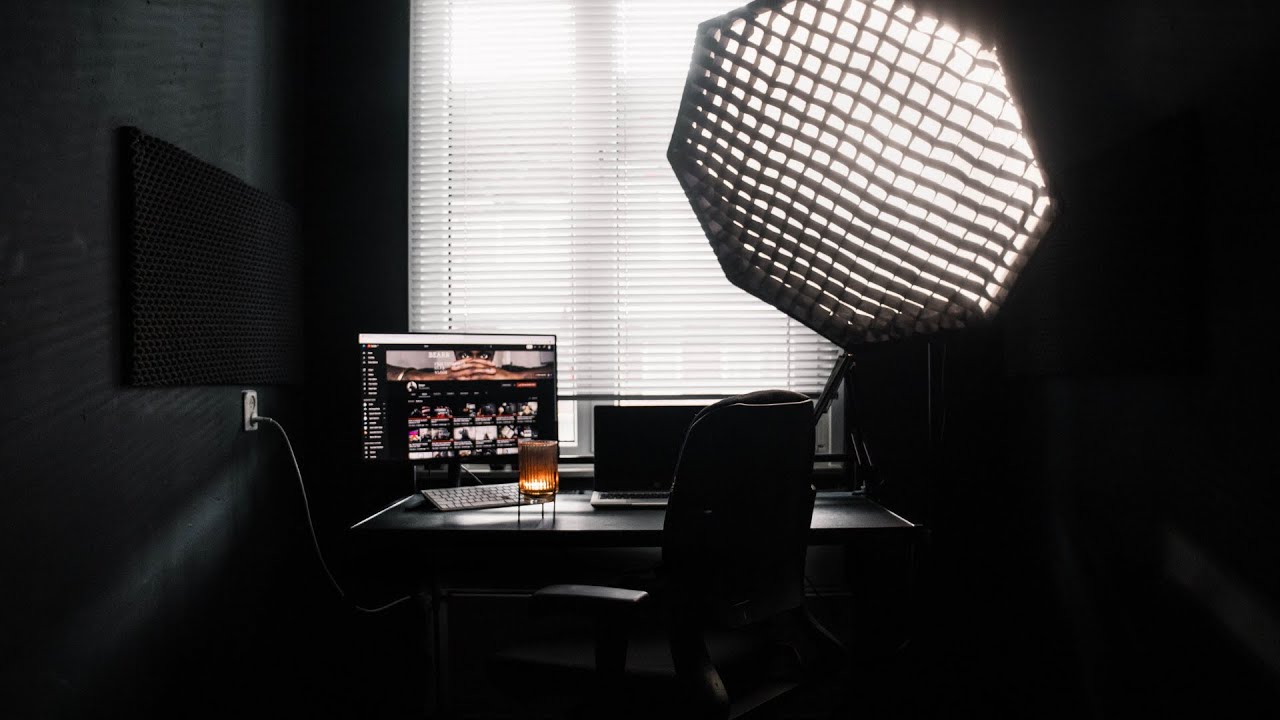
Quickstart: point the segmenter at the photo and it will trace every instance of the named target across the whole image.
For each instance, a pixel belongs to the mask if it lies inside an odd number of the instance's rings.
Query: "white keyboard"
[[[421,493],[440,510],[445,511],[512,506],[522,504],[517,483],[506,483],[425,489]],[[523,504],[529,504],[528,500]]]

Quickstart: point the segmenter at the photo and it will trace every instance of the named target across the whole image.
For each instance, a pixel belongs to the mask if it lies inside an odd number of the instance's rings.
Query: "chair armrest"
[[[620,588],[589,585],[563,584],[544,587],[532,594],[532,611],[539,615],[559,613],[585,614],[598,617],[619,615],[634,612],[648,601],[650,596],[647,592]]]

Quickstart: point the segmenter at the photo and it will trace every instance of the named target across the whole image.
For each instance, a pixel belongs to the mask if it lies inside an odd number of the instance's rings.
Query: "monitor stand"
[[[411,478],[414,487],[418,487],[425,481],[430,487],[459,487],[462,469],[461,459],[454,457],[448,459],[445,468],[445,476],[442,482],[438,473],[433,471],[436,466],[429,463],[411,465]]]

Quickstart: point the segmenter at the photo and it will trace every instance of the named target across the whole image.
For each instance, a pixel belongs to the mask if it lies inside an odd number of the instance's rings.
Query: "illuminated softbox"
[[[899,1],[794,0],[790,2],[757,2],[701,24],[667,156],[729,280],[807,325],[842,348],[970,325],[995,313],[1049,223],[1052,202],[995,51]]]

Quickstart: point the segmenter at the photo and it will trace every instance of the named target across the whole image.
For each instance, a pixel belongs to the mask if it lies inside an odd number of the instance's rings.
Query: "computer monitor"
[[[416,465],[447,465],[450,485],[457,484],[461,461],[486,462],[516,458],[520,439],[556,439],[556,336],[446,333],[366,334],[358,335],[361,355],[361,415],[364,459],[372,461],[410,462]]]

